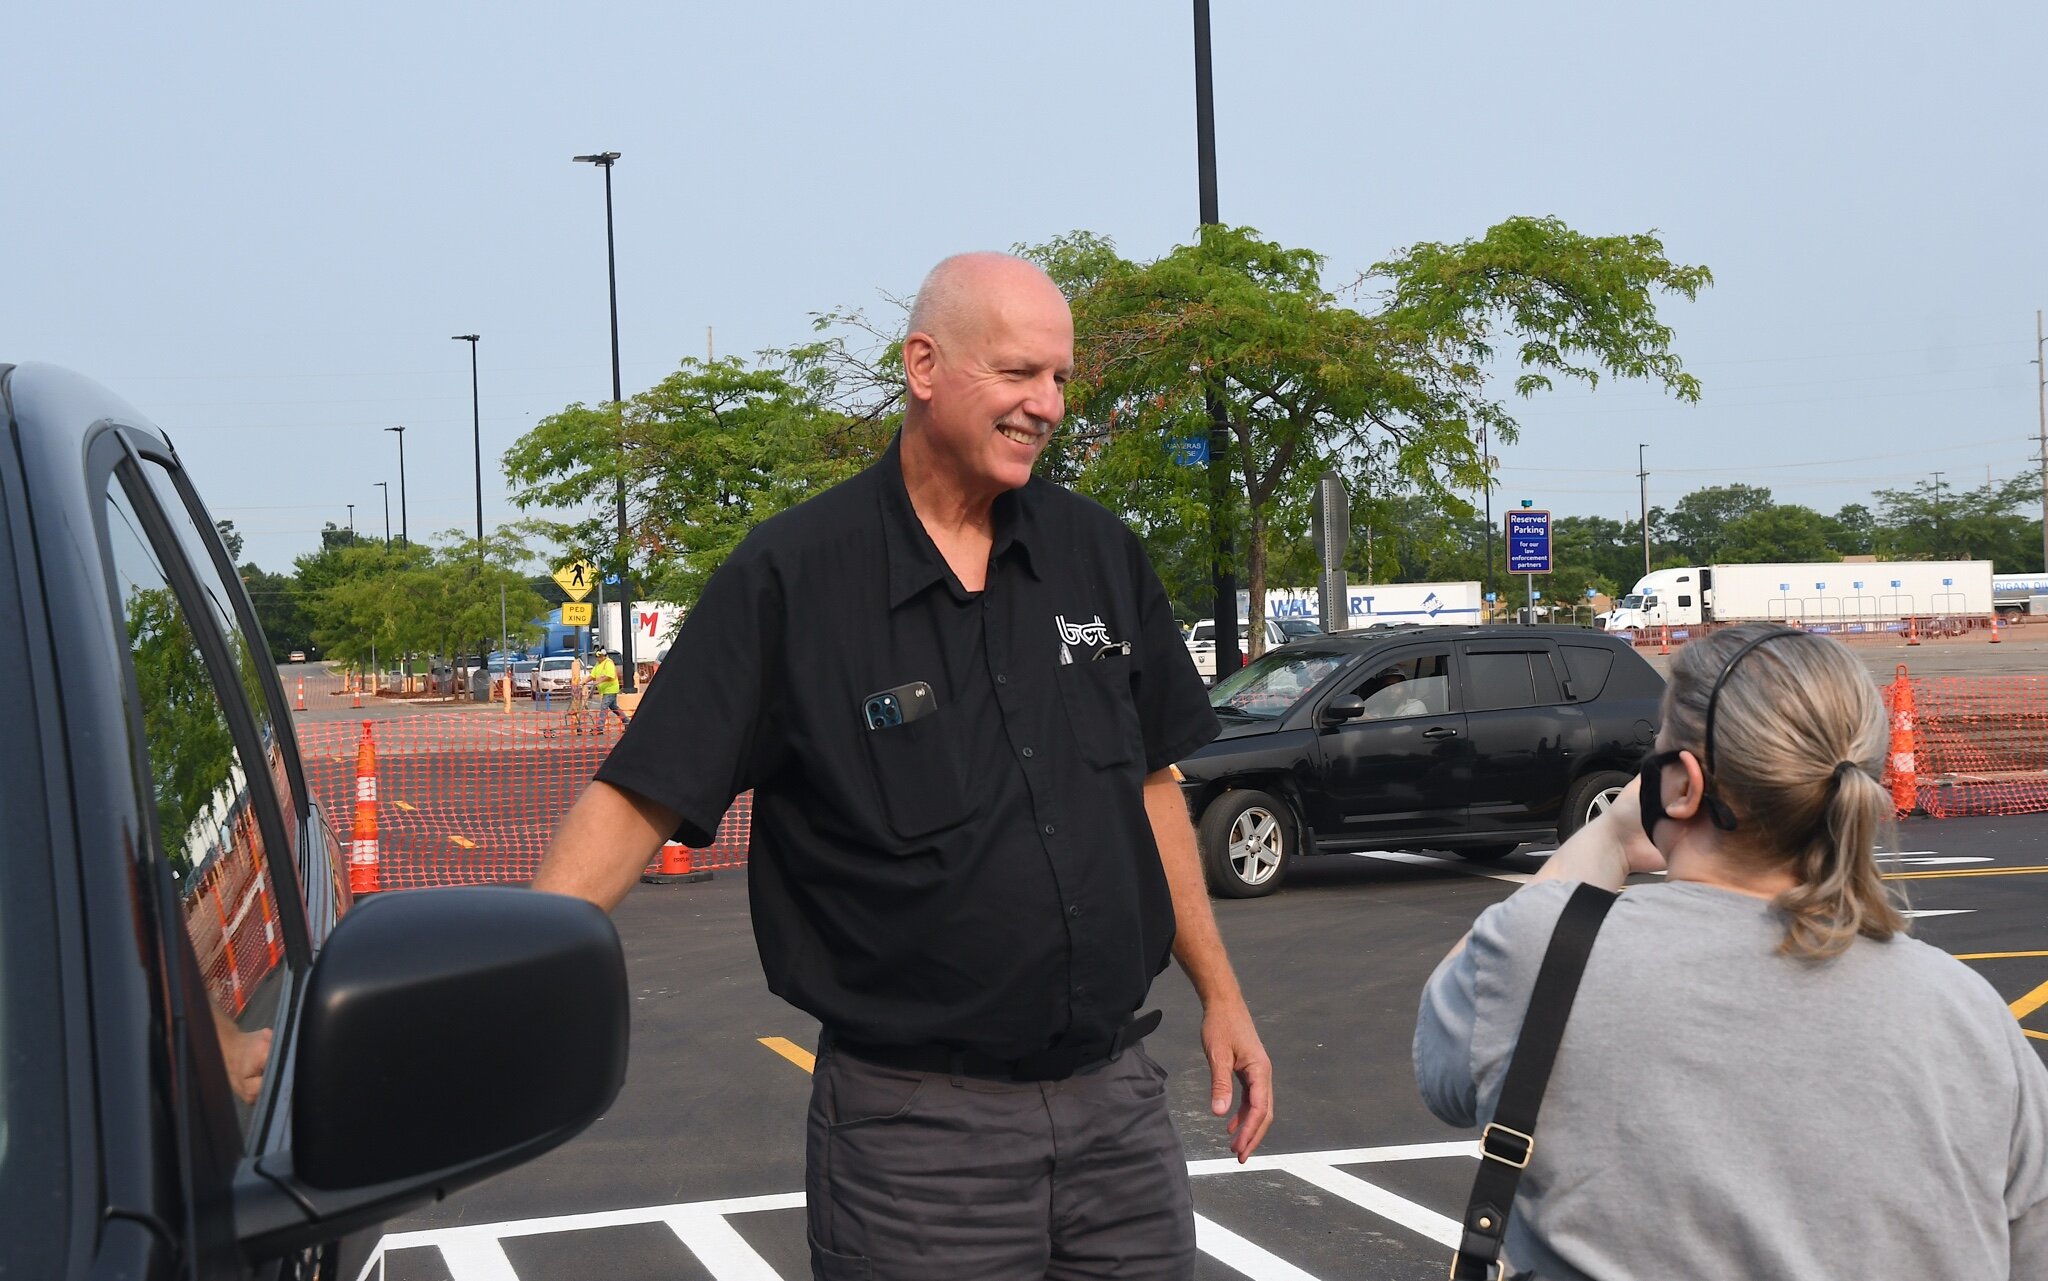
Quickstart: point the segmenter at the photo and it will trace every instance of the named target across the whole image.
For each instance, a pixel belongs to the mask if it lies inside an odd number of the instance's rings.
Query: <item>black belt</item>
[[[871,1063],[900,1070],[919,1071],[1024,1082],[1061,1080],[1114,1059],[1156,1029],[1162,1020],[1162,1013],[1156,1010],[1127,1021],[1106,1044],[1058,1048],[1015,1059],[1003,1059],[973,1051],[937,1044],[900,1046],[873,1045],[836,1036],[828,1027],[820,1035],[820,1053],[833,1048]]]

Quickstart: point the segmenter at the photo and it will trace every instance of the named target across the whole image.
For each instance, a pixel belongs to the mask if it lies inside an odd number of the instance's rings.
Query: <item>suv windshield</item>
[[[1350,661],[1350,654],[1333,651],[1290,648],[1284,651],[1270,651],[1214,686],[1210,692],[1211,707],[1226,718],[1247,719],[1277,719],[1328,676]]]

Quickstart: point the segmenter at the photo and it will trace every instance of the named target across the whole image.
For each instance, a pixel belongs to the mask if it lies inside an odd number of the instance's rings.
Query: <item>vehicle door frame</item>
[[[1328,742],[1330,735],[1366,733],[1374,729],[1413,728],[1417,737],[1448,729],[1435,755],[1441,759],[1430,775],[1430,786],[1443,786],[1448,794],[1463,798],[1463,782],[1470,769],[1470,743],[1465,731],[1459,649],[1453,638],[1406,634],[1397,641],[1365,651],[1343,671],[1329,678],[1315,700],[1307,726],[1313,732],[1314,782],[1303,802],[1320,845],[1335,847],[1368,847],[1394,839],[1421,838],[1456,834],[1464,812],[1462,800],[1454,806],[1390,813],[1377,823],[1361,823],[1330,785],[1338,766]],[[1324,723],[1323,714],[1330,702],[1351,692],[1358,677],[1369,670],[1429,651],[1446,654],[1446,713],[1367,723],[1354,720],[1333,725]]]
[[[1569,670],[1558,651],[1556,637],[1544,635],[1463,638],[1458,644],[1461,656],[1491,653],[1541,654],[1548,663],[1560,700],[1554,703],[1533,703],[1519,708],[1479,708],[1466,685],[1472,678],[1472,664],[1461,662],[1459,684],[1467,711],[1467,731],[1476,757],[1467,797],[1468,830],[1474,835],[1539,837],[1554,828],[1580,762],[1592,744],[1589,720],[1573,691]],[[1478,758],[1485,750],[1488,724],[1480,718],[1521,715],[1533,724],[1539,722],[1557,730],[1558,780],[1554,796],[1535,794],[1541,764],[1533,761],[1515,772],[1479,767]],[[1482,779],[1517,779],[1516,792],[1491,799],[1481,797]]]

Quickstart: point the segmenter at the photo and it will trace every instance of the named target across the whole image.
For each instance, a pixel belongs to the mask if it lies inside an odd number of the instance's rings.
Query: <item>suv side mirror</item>
[[[506,887],[478,887],[410,892],[363,902],[335,928],[312,969],[293,1052],[291,1150],[242,1165],[234,1189],[236,1233],[245,1255],[258,1261],[337,1237],[434,1200],[557,1146],[583,1130],[612,1104],[624,1079],[630,1011],[622,949],[608,916],[584,900]]]
[[[1348,695],[1333,699],[1322,709],[1321,720],[1326,725],[1335,725],[1364,718],[1367,709],[1365,700],[1355,695]]]

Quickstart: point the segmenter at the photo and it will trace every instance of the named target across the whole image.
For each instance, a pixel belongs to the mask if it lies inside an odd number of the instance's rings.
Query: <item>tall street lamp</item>
[[[354,509],[356,504],[351,503],[346,504],[348,511],[348,524],[350,535],[350,544],[354,545],[356,529],[355,531]]]
[[[1235,602],[1236,590],[1232,542],[1227,518],[1231,480],[1227,463],[1228,425],[1223,404],[1212,379],[1204,377],[1205,405],[1210,421],[1210,454],[1208,462],[1212,539],[1212,581],[1215,597],[1214,679],[1219,681],[1242,665]],[[1213,86],[1210,51],[1209,0],[1193,0],[1196,111],[1200,221],[1205,227],[1220,223],[1217,189]]]
[[[390,519],[388,495],[389,482],[380,481],[375,483],[383,492],[384,525],[385,527],[384,544],[388,551],[391,541]]]
[[[572,157],[573,162],[594,164],[603,170],[605,179],[608,279],[609,283],[612,369],[612,401],[616,413],[622,414],[622,405],[611,175],[613,165],[622,153],[606,151]],[[631,613],[633,604],[628,561],[628,528],[624,469],[622,465],[617,484],[617,529],[620,552],[619,583],[621,678],[623,692],[631,693],[636,689],[632,639]]]
[[[450,340],[467,341],[471,345],[472,370],[473,443],[474,447],[476,498],[476,534],[478,545],[478,557],[481,561],[484,536],[481,483],[480,411],[478,396],[477,360],[477,345],[481,338],[478,334],[453,335]]]
[[[383,430],[398,433],[398,439],[401,500],[400,543],[401,547],[409,547],[409,524],[407,516],[406,485],[403,442],[405,427],[401,425]]]

